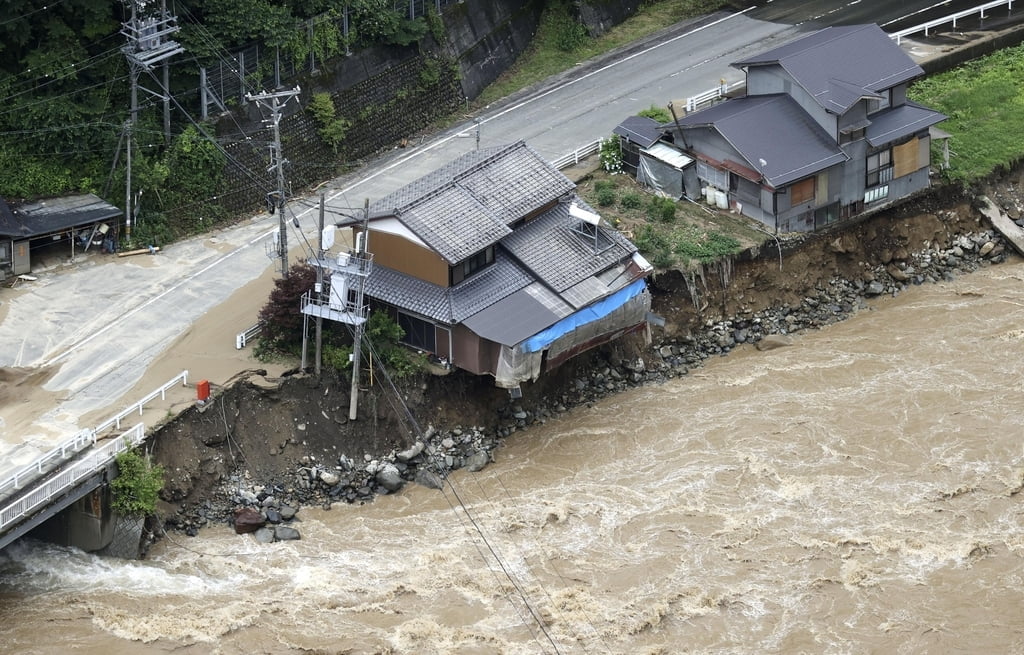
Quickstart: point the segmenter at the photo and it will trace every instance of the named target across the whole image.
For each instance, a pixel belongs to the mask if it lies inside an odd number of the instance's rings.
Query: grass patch
[[[640,185],[629,175],[611,175],[601,169],[578,184],[577,191],[587,203],[599,208],[603,218],[622,232],[635,243],[642,254],[659,269],[687,269],[695,265],[734,255],[751,246],[763,243],[768,237],[749,223],[749,219],[718,211],[687,201],[674,202],[670,199],[660,197]],[[617,204],[603,205],[599,199],[610,192],[620,199]]]
[[[908,94],[911,99],[950,116],[939,127],[950,134],[950,168],[943,172],[948,179],[965,185],[985,177],[1000,167],[1009,167],[1024,155],[1024,45],[1001,50],[992,54],[966,63],[950,71],[930,76],[913,84]],[[932,147],[939,151],[942,144],[935,142]]]
[[[575,30],[566,21],[573,22],[567,0],[549,3],[542,16],[537,33],[530,45],[511,68],[485,89],[473,104],[477,107],[484,106],[560,72],[570,69],[583,61],[631,43],[680,21],[708,14],[721,8],[725,3],[719,0],[663,0],[644,3],[633,17],[614,27],[600,37],[592,38]]]

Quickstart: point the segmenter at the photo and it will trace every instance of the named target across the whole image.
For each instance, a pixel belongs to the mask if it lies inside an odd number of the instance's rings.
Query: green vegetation
[[[314,117],[320,126],[319,135],[336,153],[351,126],[351,121],[336,117],[336,108],[330,94],[321,92],[313,94],[306,108]]]
[[[657,107],[653,104],[648,108],[640,111],[637,115],[640,116],[650,118],[661,124],[671,123],[672,117],[667,108]]]
[[[631,176],[610,174],[603,171],[598,171],[579,185],[578,191],[587,202],[600,206],[602,217],[633,240],[642,254],[659,269],[686,268],[737,254],[745,248],[762,243],[766,237],[745,219],[710,210],[698,204],[662,197],[639,185]],[[600,198],[609,193],[619,198],[618,204],[602,205]]]
[[[602,167],[607,172],[614,175],[620,173],[623,167],[620,139],[614,135],[601,140],[599,151],[599,155]]]
[[[590,37],[571,15],[569,0],[553,0],[547,3],[535,38],[513,67],[487,88],[475,102],[475,106],[484,106],[553,75],[572,68],[585,60],[628,44],[682,20],[710,13],[725,5],[721,0],[650,0],[642,2],[637,14],[597,38]]]
[[[915,101],[944,113],[950,118],[938,126],[952,135],[949,143],[952,154],[949,169],[945,171],[947,178],[966,185],[991,173],[997,168],[1010,166],[1024,156],[1024,45],[1005,49],[962,65],[945,73],[932,75],[915,83],[910,90],[909,97]],[[932,147],[939,149],[942,145],[935,143]]]
[[[146,516],[154,514],[160,491],[164,484],[164,471],[162,467],[152,464],[149,458],[135,449],[121,452],[116,458],[118,474],[111,483],[112,495],[112,509],[125,516]]]

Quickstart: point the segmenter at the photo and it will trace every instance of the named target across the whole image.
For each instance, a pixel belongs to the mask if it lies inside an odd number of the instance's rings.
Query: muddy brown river
[[[1024,264],[1015,259],[948,283],[911,288],[837,325],[799,336],[792,347],[766,352],[742,348],[681,379],[613,396],[511,437],[483,473],[458,472],[446,494],[413,487],[369,505],[300,512],[302,541],[262,545],[217,526],[192,539],[172,534],[140,562],[102,559],[77,551],[23,542],[0,556],[0,650],[6,653],[148,654],[357,653],[477,654],[590,653],[1024,653]]]

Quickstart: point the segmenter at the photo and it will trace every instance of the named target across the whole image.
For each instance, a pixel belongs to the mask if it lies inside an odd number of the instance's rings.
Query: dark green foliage
[[[128,450],[117,455],[116,460],[118,475],[111,483],[112,495],[112,509],[125,516],[147,516],[154,513],[160,492],[164,485],[164,471],[162,467],[152,464],[148,457],[142,455],[136,450]]]
[[[263,326],[259,351],[264,356],[269,356],[276,352],[297,353],[301,346],[302,336],[303,316],[299,310],[300,300],[303,294],[311,290],[317,279],[316,269],[304,261],[299,261],[291,266],[287,277],[278,278],[267,302],[259,312],[259,319]]]
[[[653,196],[648,203],[647,210],[647,215],[650,221],[671,222],[675,220],[677,208],[676,202],[671,199],[658,196]]]
[[[131,240],[132,244],[140,247],[153,246],[163,246],[174,241],[178,236],[166,215],[160,212],[149,212],[144,215],[132,230]]]
[[[351,122],[345,119],[336,117],[336,108],[330,93],[314,93],[305,109],[312,113],[320,126],[319,133],[324,142],[331,146],[336,154],[340,145],[344,140],[348,130],[351,126]]]
[[[639,116],[651,118],[661,124],[669,123],[672,119],[671,115],[666,108],[657,107],[652,104],[649,108],[640,111],[637,115]]]
[[[642,205],[643,202],[642,197],[639,193],[633,192],[628,192],[623,195],[620,201],[620,204],[623,209],[632,210],[639,209]]]
[[[602,188],[597,190],[597,201],[599,206],[604,207],[608,207],[614,205],[617,199],[617,195],[614,188]]]

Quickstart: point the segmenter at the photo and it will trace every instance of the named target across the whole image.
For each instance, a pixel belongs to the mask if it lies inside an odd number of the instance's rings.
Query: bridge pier
[[[75,501],[31,532],[28,536],[64,546],[73,546],[88,552],[98,551],[109,545],[113,539],[116,522],[114,513],[110,506],[111,494],[109,485],[103,484]]]

